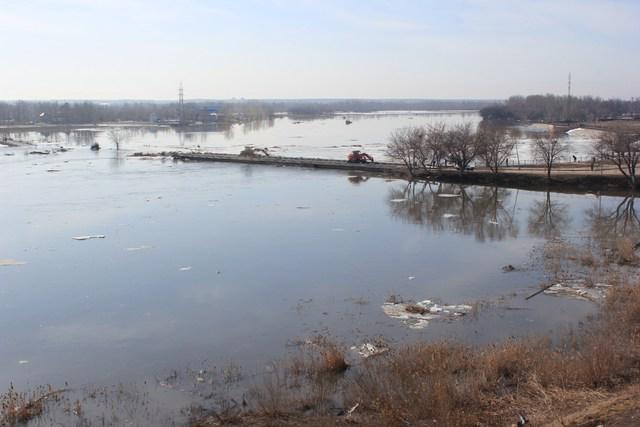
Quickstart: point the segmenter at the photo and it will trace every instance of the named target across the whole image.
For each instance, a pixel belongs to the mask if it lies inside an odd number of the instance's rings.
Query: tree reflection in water
[[[483,187],[475,186],[471,187],[454,184],[427,182],[411,182],[402,188],[390,188],[388,202],[392,215],[405,221],[430,227],[435,232],[449,231],[469,235],[474,235],[477,241],[493,240],[502,240],[509,237],[514,238],[518,236],[518,227],[514,220],[514,216],[517,200],[517,195],[511,207],[509,203],[513,190],[497,187]]]
[[[628,195],[612,208],[607,208],[602,206],[602,197],[600,197],[594,206],[586,211],[585,216],[593,238],[604,248],[612,246],[614,241],[620,238],[626,238],[636,242],[640,240],[640,220],[634,206],[635,200],[634,195]]]
[[[538,200],[534,201],[530,209],[528,223],[528,229],[529,233],[535,236],[551,239],[560,237],[570,224],[570,219],[568,213],[568,205],[558,202],[552,200],[550,192],[546,192],[546,197],[542,200]]]

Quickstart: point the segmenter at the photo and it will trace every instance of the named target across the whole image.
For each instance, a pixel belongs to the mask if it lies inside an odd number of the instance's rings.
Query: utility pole
[[[184,124],[184,94],[182,82],[180,82],[179,89],[179,101],[178,99],[179,106],[178,104],[179,110],[179,120],[181,125]]]

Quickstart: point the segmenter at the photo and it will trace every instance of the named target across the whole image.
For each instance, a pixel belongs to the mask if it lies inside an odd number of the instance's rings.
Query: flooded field
[[[92,153],[84,141],[58,139],[41,143],[37,149],[64,146],[70,150],[46,155],[28,154],[34,147],[0,149],[0,388],[32,388],[42,384],[108,386],[124,382],[143,387],[178,370],[234,366],[248,374],[261,372],[267,362],[283,357],[290,347],[318,335],[329,336],[350,348],[381,339],[391,345],[444,338],[479,343],[532,334],[556,335],[575,327],[596,309],[594,302],[544,294],[525,300],[549,280],[542,253],[546,244],[559,241],[590,242],[622,234],[638,235],[633,199],[546,193],[434,183],[415,183],[327,171],[228,164],[197,164],[126,157],[131,151],[166,149],[195,143],[212,150],[221,147],[231,152],[248,143],[284,146],[278,132],[304,124],[287,123],[235,135],[197,134],[179,141],[172,130],[134,136],[119,154],[111,148]],[[307,126],[326,126],[327,134],[305,134],[286,151],[292,155],[337,156],[346,149],[329,148],[330,144],[349,144],[349,135],[336,139],[332,132],[345,127],[343,119],[327,119]],[[424,306],[471,305],[467,315],[436,318],[399,318],[387,309],[396,301],[428,301]],[[374,127],[371,131],[367,150],[384,144],[385,133]],[[371,122],[393,127],[410,117],[389,116]],[[188,401],[172,397],[170,408],[176,409]],[[467,118],[454,114],[450,120]],[[100,144],[110,145],[101,135]],[[349,129],[358,129],[356,119]]]
[[[440,111],[436,112],[384,112],[372,114],[357,114],[349,113],[311,118],[277,117],[272,119],[231,125],[214,124],[178,130],[168,127],[153,127],[137,126],[128,128],[127,136],[121,144],[121,150],[150,152],[163,151],[208,151],[220,153],[237,154],[247,145],[266,148],[274,155],[344,159],[350,151],[356,149],[368,152],[377,160],[386,160],[385,149],[391,132],[404,127],[425,126],[443,123],[449,126],[466,123],[476,126],[482,119],[477,112]],[[96,142],[104,149],[116,149],[105,130],[110,128],[102,126],[75,129],[65,132],[56,131],[19,133],[13,132],[1,132],[0,136],[6,135],[16,139],[39,144],[45,149],[61,145],[90,145]],[[513,128],[518,141],[517,148],[512,157],[512,165],[519,161],[524,164],[533,161],[532,144],[534,136],[549,129],[544,124]],[[592,144],[597,135],[594,131],[574,130],[570,134],[558,135],[568,142],[567,161],[574,155],[580,160],[590,160],[592,156]]]

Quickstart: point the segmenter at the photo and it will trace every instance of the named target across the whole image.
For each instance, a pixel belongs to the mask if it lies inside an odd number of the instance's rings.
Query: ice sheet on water
[[[596,302],[602,300],[606,295],[608,289],[611,285],[600,283],[593,284],[592,286],[588,286],[585,280],[581,279],[575,279],[573,280],[568,280],[564,282],[555,284],[544,290],[544,293],[548,295],[559,296],[569,296],[580,300]]]
[[[104,235],[86,235],[84,236],[80,236],[72,237],[73,240],[83,241],[84,240],[99,239],[103,239],[107,237]]]
[[[416,303],[394,302],[387,302],[382,305],[383,312],[389,317],[400,320],[411,329],[423,329],[433,320],[448,320],[464,316],[473,310],[473,306],[463,304],[457,305],[441,305],[436,303],[431,300],[424,300]]]

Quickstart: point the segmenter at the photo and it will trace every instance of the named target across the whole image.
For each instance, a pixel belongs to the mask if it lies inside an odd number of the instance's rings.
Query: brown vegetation
[[[288,381],[272,382],[270,389],[260,388],[245,417],[239,422],[243,425],[347,425],[424,426],[514,425],[521,416],[527,419],[527,425],[587,426],[604,421],[601,414],[620,420],[632,415],[640,403],[640,397],[632,392],[640,385],[640,286],[618,285],[611,290],[598,316],[583,329],[570,334],[558,343],[542,338],[514,340],[484,347],[472,347],[450,342],[416,344],[385,355],[363,361],[349,375],[340,377],[329,387],[324,380],[325,376],[307,376],[308,382],[303,384]],[[601,412],[591,410],[606,399],[613,407],[604,405]],[[320,372],[314,369],[298,369],[299,373]],[[340,411],[330,409],[337,406],[346,408]],[[204,423],[200,426],[221,425]]]
[[[25,424],[33,419],[38,417],[43,413],[45,400],[56,397],[65,390],[54,390],[50,387],[42,387],[32,393],[21,393],[17,392],[12,383],[9,390],[0,396],[0,426],[14,426],[18,424]]]

